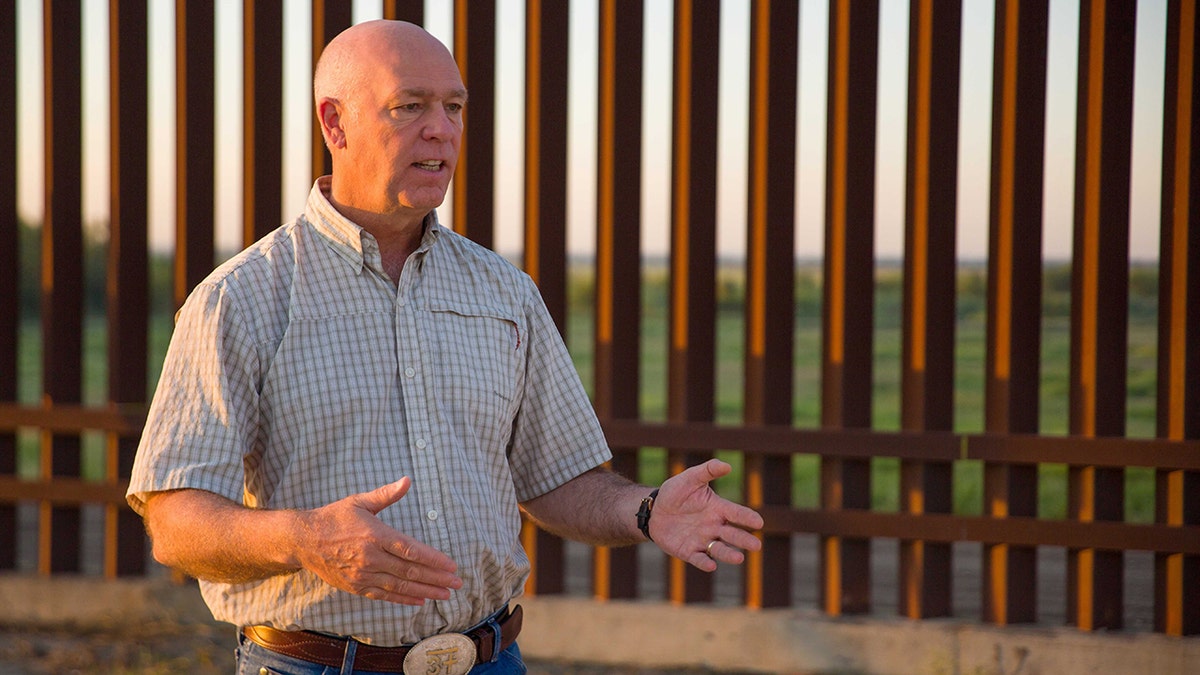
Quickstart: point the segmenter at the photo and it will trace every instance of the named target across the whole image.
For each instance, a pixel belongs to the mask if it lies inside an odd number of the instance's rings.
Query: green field
[[[983,430],[986,271],[980,266],[964,266],[959,274],[955,361],[955,431],[965,433]],[[1151,437],[1154,432],[1156,369],[1156,268],[1135,266],[1131,273],[1127,418],[1128,437]],[[1066,434],[1069,349],[1069,266],[1047,268],[1043,302],[1040,413],[1041,434]],[[873,428],[886,431],[899,429],[901,275],[898,268],[883,266],[877,276],[875,303]],[[800,266],[796,274],[793,425],[816,429],[820,418],[820,269],[814,266]],[[723,267],[718,279],[716,422],[736,425],[742,419],[742,280],[740,268]],[[665,267],[648,266],[644,272],[640,411],[645,420],[664,420],[666,411],[667,292]],[[567,340],[586,387],[591,387],[593,334],[591,269],[583,264],[571,267]],[[92,302],[85,324],[84,403],[103,404],[106,396],[106,341],[103,309]],[[20,338],[19,397],[26,404],[38,401],[41,389],[39,323],[27,312]],[[1127,520],[1152,523],[1154,512],[1154,471],[1129,468],[1126,483]],[[964,514],[982,513],[982,465],[977,461],[955,463],[955,510]],[[879,510],[899,509],[899,460],[881,457],[872,461],[872,503]],[[1066,466],[1042,465],[1039,492],[1041,517],[1066,517]],[[793,461],[794,505],[808,509],[818,505],[818,457],[798,454]],[[151,324],[150,379],[155,380],[170,333],[169,299],[159,294],[152,299],[156,309]],[[84,472],[91,478],[103,474],[103,438],[98,434],[84,435]],[[642,452],[643,481],[659,482],[666,473],[665,452],[650,447]],[[19,473],[29,476],[37,475],[37,434],[21,433]],[[740,497],[740,481],[736,475],[721,482],[717,488],[734,498]],[[720,453],[739,468],[738,453]],[[156,289],[169,288],[169,284],[154,283]]]
[[[958,287],[955,368],[955,432],[982,432],[986,336],[986,270],[981,266],[967,266],[960,272]],[[1156,370],[1156,267],[1135,267],[1131,272],[1127,421],[1128,437],[1151,437],[1154,433]],[[1040,402],[1040,430],[1045,435],[1062,435],[1068,431],[1070,268],[1065,265],[1047,269],[1043,304]],[[901,317],[902,277],[898,267],[883,267],[877,275],[875,304],[873,428],[884,431],[900,429]],[[797,427],[818,428],[820,419],[821,269],[801,266],[796,274],[793,423]],[[718,279],[716,416],[719,423],[736,424],[742,420],[743,342],[742,270],[723,267]],[[666,419],[667,306],[666,269],[648,270],[643,296],[641,391],[640,408],[643,420]],[[567,339],[586,386],[591,386],[593,318],[590,312],[591,269],[582,265],[573,270]],[[1154,471],[1133,467],[1126,472],[1126,516],[1130,522],[1152,522],[1154,513]],[[982,464],[976,461],[955,462],[954,495],[956,513],[977,514],[983,511]],[[1065,518],[1067,498],[1067,468],[1062,465],[1042,465],[1039,483],[1039,514],[1046,518]],[[872,461],[872,504],[877,510],[899,510],[899,459],[879,458]],[[793,503],[800,508],[815,508],[819,502],[819,459],[813,455],[798,455],[793,462]],[[666,455],[660,448],[643,451],[643,479],[652,483],[665,477]],[[734,497],[740,496],[740,480],[735,477],[724,481],[721,491]],[[738,453],[722,453],[722,457],[737,467],[741,462]]]

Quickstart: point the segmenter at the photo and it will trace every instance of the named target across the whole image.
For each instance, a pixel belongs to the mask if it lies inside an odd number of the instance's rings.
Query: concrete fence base
[[[757,611],[673,606],[659,603],[593,602],[578,599],[538,598],[523,601],[529,633],[521,639],[522,651],[530,656],[585,662],[652,667],[694,666],[714,669],[787,673],[858,673],[874,675],[992,675],[1094,673],[1182,674],[1200,672],[1200,638],[1174,638],[1153,634],[1087,634],[1071,628],[998,628],[955,620],[914,621],[883,618],[830,619],[816,612],[790,609]]]
[[[719,671],[883,675],[1022,675],[1088,673],[1136,673],[1146,675],[1200,673],[1200,637],[1174,638],[1154,634],[1086,633],[1070,628],[1015,627],[999,628],[957,620],[912,621],[879,617],[831,619],[813,611],[796,609],[753,611],[734,608],[688,607],[646,602],[598,602],[572,597],[521,598],[527,615],[520,645],[527,658],[627,667],[658,668],[700,667]],[[213,622],[194,584],[178,585],[165,579],[105,581],[89,578],[0,575],[0,625],[104,627],[137,621]]]

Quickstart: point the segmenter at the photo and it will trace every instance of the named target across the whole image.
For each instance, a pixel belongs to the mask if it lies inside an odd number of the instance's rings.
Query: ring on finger
[[[713,557],[712,550],[713,546],[719,542],[718,538],[713,540],[706,546],[705,552],[708,557]]]

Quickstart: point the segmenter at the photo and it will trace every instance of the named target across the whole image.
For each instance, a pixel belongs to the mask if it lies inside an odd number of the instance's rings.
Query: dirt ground
[[[230,627],[214,624],[141,624],[137,633],[121,628],[79,630],[0,627],[0,675],[58,675],[83,674],[164,675],[168,673],[188,673],[194,675],[228,674],[233,672],[235,637]],[[703,675],[711,671],[695,669],[661,670],[611,667],[538,661],[527,661],[530,675],[601,675],[607,673],[626,675]]]

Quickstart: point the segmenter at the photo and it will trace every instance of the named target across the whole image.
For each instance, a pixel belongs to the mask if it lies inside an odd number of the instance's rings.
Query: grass
[[[983,415],[986,338],[985,269],[966,267],[960,274],[955,355],[955,432],[978,433],[984,429]],[[1157,321],[1153,299],[1155,288],[1145,280],[1154,270],[1135,267],[1130,313],[1126,428],[1128,437],[1151,437],[1154,433]],[[1044,306],[1039,407],[1041,434],[1062,435],[1068,432],[1069,355],[1070,351],[1069,292],[1060,281],[1066,269],[1050,270]],[[900,429],[901,270],[885,268],[878,275],[876,284],[872,428],[883,431]],[[798,269],[795,300],[793,425],[806,429],[820,426],[820,271],[816,267]],[[667,376],[667,311],[665,269],[646,271],[643,300],[640,410],[643,420],[660,421],[666,418]],[[717,381],[715,397],[716,423],[738,424],[742,417],[742,361],[743,315],[739,302],[720,301],[716,322]],[[593,318],[587,293],[576,292],[568,315],[567,340],[586,386],[591,390]],[[970,515],[983,513],[983,463],[966,459],[954,463],[953,496],[955,513]],[[1046,464],[1039,467],[1038,513],[1046,519],[1067,517],[1067,466]],[[1155,478],[1153,469],[1126,469],[1126,520],[1132,522],[1153,522]],[[894,458],[876,458],[871,461],[872,508],[885,511],[899,511],[900,461]],[[813,509],[819,505],[819,457],[797,454],[792,461],[794,506]],[[666,477],[665,452],[660,448],[644,449],[640,455],[641,479],[652,484]],[[719,492],[736,499],[741,497],[740,454],[726,451],[717,455],[735,465],[735,473],[717,484]],[[717,288],[740,290],[740,270],[722,269]],[[590,268],[574,269],[573,285],[577,288],[590,285]]]
[[[970,433],[983,430],[983,392],[986,336],[983,268],[965,267],[960,275],[955,355],[955,432]],[[1152,269],[1135,268],[1131,287],[1126,435],[1146,438],[1154,434],[1157,322]],[[1069,336],[1069,286],[1062,283],[1063,270],[1048,270],[1044,303],[1039,410],[1041,434],[1064,435],[1068,430]],[[883,267],[876,276],[872,427],[883,431],[900,429],[901,278],[899,269]],[[795,305],[793,426],[816,429],[820,424],[821,313],[819,267],[803,267],[797,270]],[[715,422],[736,425],[742,420],[743,346],[742,283],[740,269],[722,268],[719,274],[716,332]],[[667,405],[667,289],[665,268],[648,267],[644,279],[639,407],[643,420],[665,421]],[[584,384],[591,392],[593,367],[592,354],[591,269],[572,267],[567,340]],[[84,404],[99,405],[105,403],[107,342],[103,316],[94,313],[85,320]],[[18,379],[20,401],[37,402],[41,389],[41,348],[38,322],[29,319],[22,327]],[[1153,522],[1155,481],[1153,469],[1129,468],[1126,472],[1126,518],[1133,522]],[[954,465],[954,510],[962,515],[983,513],[982,463],[961,460]],[[1039,466],[1039,515],[1048,518],[1065,518],[1067,511],[1067,468],[1048,464]],[[873,508],[889,512],[899,510],[899,459],[877,458],[871,461]],[[819,503],[819,457],[798,454],[792,460],[794,506],[814,509]],[[151,392],[169,339],[170,317],[161,307],[151,324],[150,351]],[[82,440],[84,476],[96,479],[104,474],[104,440],[101,434],[85,434]],[[646,448],[639,455],[642,481],[660,483],[667,475],[666,452],[660,448]],[[38,471],[37,433],[20,433],[18,472],[33,477]],[[734,499],[741,499],[741,455],[733,451],[717,454],[735,466],[734,474],[718,482],[717,490]]]

